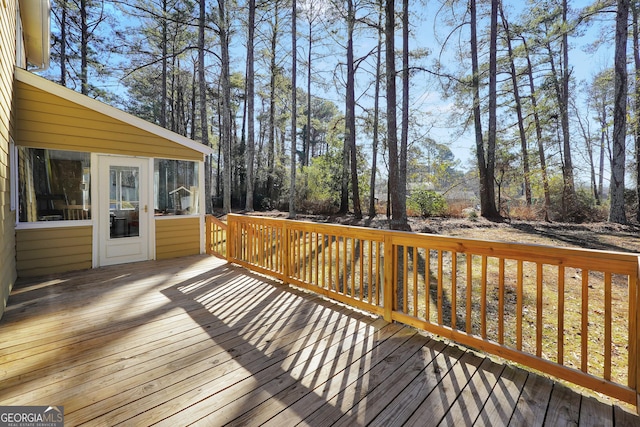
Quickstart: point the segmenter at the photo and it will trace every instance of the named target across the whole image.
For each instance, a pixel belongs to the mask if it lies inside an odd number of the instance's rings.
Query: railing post
[[[212,225],[211,215],[206,215],[205,218],[205,246],[206,244],[205,252],[206,254],[211,255],[213,251],[212,250],[212,229],[213,223]]]
[[[232,262],[235,252],[235,242],[236,224],[232,215],[227,215],[227,229],[226,233],[227,249],[226,258],[228,262]]]
[[[384,312],[383,317],[385,321],[390,322],[392,321],[392,313],[394,309],[394,288],[393,266],[395,261],[394,256],[394,251],[393,240],[390,234],[386,234],[383,241],[384,247],[383,279],[383,294]]]

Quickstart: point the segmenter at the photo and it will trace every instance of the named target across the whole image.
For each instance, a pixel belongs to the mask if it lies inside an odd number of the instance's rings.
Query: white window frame
[[[63,228],[88,226],[92,226],[94,223],[93,214],[91,219],[85,220],[71,220],[49,221],[21,222],[19,218],[18,200],[19,196],[18,156],[18,146],[11,140],[12,145],[11,150],[11,159],[14,163],[11,167],[11,176],[14,182],[11,184],[12,194],[12,206],[15,202],[15,225],[17,230],[30,229],[40,229]],[[93,164],[91,164],[91,174],[94,174]],[[90,158],[93,163],[93,157],[92,153],[87,153],[92,155]],[[95,196],[94,195],[92,190],[91,197]],[[26,147],[29,148],[38,148],[36,147]],[[65,152],[70,150],[61,150]]]

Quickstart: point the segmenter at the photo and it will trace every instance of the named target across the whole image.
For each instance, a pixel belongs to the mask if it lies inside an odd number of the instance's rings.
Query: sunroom
[[[54,83],[21,69],[15,69],[15,142],[11,148],[12,164],[12,201],[16,209],[16,260],[18,275],[24,277],[154,259],[162,259],[204,253],[204,157],[212,152],[210,148]]]

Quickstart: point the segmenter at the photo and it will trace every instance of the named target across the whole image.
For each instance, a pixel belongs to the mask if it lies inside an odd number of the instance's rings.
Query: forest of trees
[[[640,3],[627,0],[553,0],[529,1],[471,0],[351,0],[339,3],[333,0],[52,0],[52,66],[45,77],[214,148],[204,167],[208,211],[287,209],[292,217],[299,211],[352,213],[359,218],[385,208],[393,229],[407,228],[407,201],[411,194],[428,191],[450,199],[455,195],[470,207],[479,206],[481,215],[494,220],[508,214],[509,207],[518,206],[536,214],[537,219],[578,222],[596,220],[603,211],[611,222],[640,221],[637,198],[640,191],[640,36]],[[576,42],[590,34],[584,53],[606,51],[605,65],[575,59]],[[467,138],[474,152],[463,165],[450,141]],[[418,107],[424,94],[436,94],[441,101],[427,111]],[[434,130],[446,128],[447,140]]]

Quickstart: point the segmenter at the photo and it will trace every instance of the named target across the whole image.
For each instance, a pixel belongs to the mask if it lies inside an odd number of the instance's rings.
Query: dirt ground
[[[428,218],[410,217],[409,224],[413,232],[445,235],[484,240],[534,244],[625,252],[640,252],[640,225],[622,225],[606,222],[577,224],[561,223],[550,223],[539,221],[516,221],[494,222],[481,218],[468,219],[452,218]],[[380,214],[374,218],[365,217],[359,221],[349,214],[340,216],[316,215],[299,214],[295,219],[299,220],[389,229],[387,217]],[[255,212],[251,214],[278,218],[287,218],[288,212],[270,211],[268,212]]]

